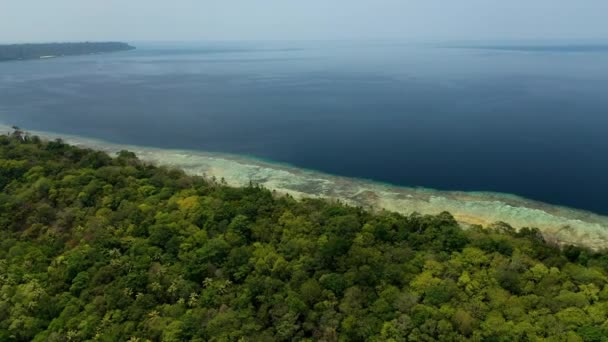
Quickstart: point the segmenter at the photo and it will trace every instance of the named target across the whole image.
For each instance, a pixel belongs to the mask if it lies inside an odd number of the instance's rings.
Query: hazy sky
[[[537,39],[608,39],[608,0],[161,0],[0,0],[0,42],[108,40],[274,40],[361,39],[446,40]]]

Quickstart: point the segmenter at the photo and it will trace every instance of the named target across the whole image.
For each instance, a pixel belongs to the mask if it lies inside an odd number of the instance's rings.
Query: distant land
[[[78,43],[54,43],[32,44],[22,44],[0,45],[0,61],[25,60],[50,58],[62,56],[80,55],[124,51],[136,49],[134,47],[124,42],[82,42]]]
[[[448,47],[455,48],[478,49],[491,50],[517,51],[528,52],[608,52],[608,44],[570,44],[548,45],[474,45],[450,46]]]

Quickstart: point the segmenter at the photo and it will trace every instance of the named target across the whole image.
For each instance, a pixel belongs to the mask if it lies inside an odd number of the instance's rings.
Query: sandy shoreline
[[[175,150],[116,144],[82,137],[28,130],[32,134],[47,139],[60,138],[73,145],[101,150],[112,154],[125,149],[136,153],[141,160],[155,164],[179,168],[190,174],[201,175],[223,179],[230,185],[241,186],[254,182],[272,190],[290,194],[297,198],[312,197],[339,199],[347,203],[374,209],[384,209],[406,214],[416,211],[425,214],[435,214],[448,210],[460,221],[466,224],[477,224],[486,225],[499,221],[506,222],[516,228],[527,227],[537,227],[548,237],[560,243],[584,245],[596,249],[608,248],[608,217],[587,212],[538,202],[507,194],[445,191],[417,188],[402,187],[366,180],[336,176],[242,156],[198,151]],[[11,131],[10,126],[0,125],[0,131],[6,132]]]

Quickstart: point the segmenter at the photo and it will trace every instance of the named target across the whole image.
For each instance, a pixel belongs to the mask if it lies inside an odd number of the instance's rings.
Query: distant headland
[[[136,48],[124,42],[79,42],[77,43],[52,43],[30,44],[22,44],[0,45],[0,62],[5,61],[41,59],[65,56],[83,55],[90,54],[114,52],[132,50]]]

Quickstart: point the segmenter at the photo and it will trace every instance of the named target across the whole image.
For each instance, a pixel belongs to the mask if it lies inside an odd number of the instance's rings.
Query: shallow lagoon
[[[33,131],[29,133],[51,140],[59,138],[74,145],[105,151],[112,155],[123,149],[135,152],[141,160],[158,165],[164,165],[182,169],[188,173],[226,181],[231,186],[246,186],[252,182],[283,194],[289,194],[297,198],[314,197],[342,201],[351,205],[360,206],[373,210],[388,210],[406,214],[417,212],[424,214],[437,214],[443,211],[449,211],[464,225],[480,225],[487,226],[496,222],[506,222],[518,229],[524,227],[538,227],[548,240],[558,243],[584,245],[596,249],[602,249],[608,247],[608,217],[598,215],[588,212],[550,205],[507,194],[442,191],[430,189],[402,187],[354,178],[341,177],[303,169],[284,164],[271,163],[250,157],[197,151],[163,149],[110,143],[93,139],[46,132]],[[10,127],[0,124],[0,131],[10,131]]]

